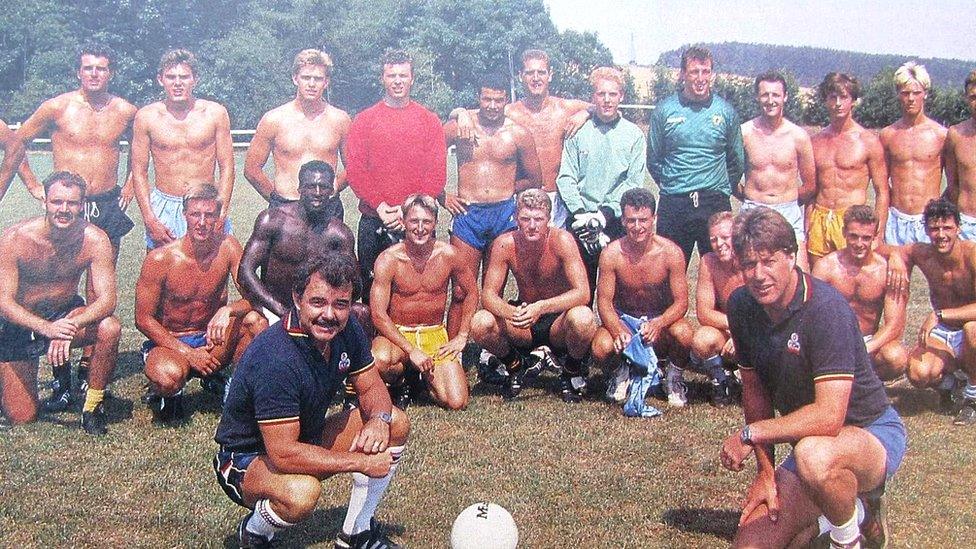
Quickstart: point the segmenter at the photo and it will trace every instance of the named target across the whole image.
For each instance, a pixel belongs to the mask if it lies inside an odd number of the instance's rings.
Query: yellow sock
[[[87,390],[85,402],[83,408],[83,412],[93,412],[99,404],[101,404],[104,398],[105,391],[90,388]]]

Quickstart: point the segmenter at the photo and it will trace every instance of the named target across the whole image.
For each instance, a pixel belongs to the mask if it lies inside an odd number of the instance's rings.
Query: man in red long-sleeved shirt
[[[385,53],[381,60],[383,68],[381,78],[385,93],[381,101],[358,114],[353,121],[348,134],[345,153],[346,169],[349,185],[360,200],[359,209],[362,215],[358,231],[358,256],[363,276],[365,301],[372,281],[373,264],[380,252],[402,236],[403,226],[400,206],[405,198],[416,192],[438,197],[444,189],[446,178],[446,144],[440,121],[436,115],[410,99],[413,76],[412,58],[405,51],[393,50]]]

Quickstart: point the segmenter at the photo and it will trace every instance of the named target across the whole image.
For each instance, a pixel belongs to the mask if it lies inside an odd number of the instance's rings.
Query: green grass
[[[539,386],[527,389],[521,399],[510,404],[475,383],[469,410],[453,414],[425,404],[409,408],[413,431],[406,456],[378,516],[401,541],[413,548],[446,547],[451,523],[460,510],[481,498],[494,501],[510,510],[518,523],[524,547],[716,547],[728,545],[737,520],[740,499],[752,474],[727,472],[719,466],[717,455],[720,441],[742,423],[739,408],[717,410],[698,400],[686,409],[667,409],[662,419],[624,419],[617,408],[593,399],[575,407],[559,402],[552,377],[545,377]],[[80,433],[77,413],[64,413],[27,426],[0,428],[0,547],[47,547],[51,546],[220,547],[235,543],[234,529],[243,512],[218,489],[210,467],[220,403],[193,383],[188,394],[189,423],[172,429],[152,426],[150,413],[140,402],[143,380],[138,349],[143,339],[133,325],[134,285],[145,250],[136,204],[128,209],[138,226],[123,242],[119,270],[119,315],[124,325],[113,399],[107,402],[111,422],[109,436],[95,439]],[[935,394],[903,386],[889,392],[911,433],[909,454],[888,493],[895,547],[962,547],[976,537],[972,488],[976,483],[974,430],[951,427],[949,418],[935,414]],[[319,509],[311,519],[281,536],[282,545],[329,547],[344,515],[350,480],[342,477],[326,481]],[[244,241],[264,203],[239,174],[233,208],[234,234]],[[41,212],[17,181],[0,206],[0,226],[5,227],[23,217]],[[928,307],[925,281],[915,274],[905,343],[910,345]],[[31,160],[42,177],[50,171],[50,155],[36,153]],[[358,218],[354,200],[346,191],[347,220],[354,229]],[[49,366],[41,364],[42,384],[51,378]]]

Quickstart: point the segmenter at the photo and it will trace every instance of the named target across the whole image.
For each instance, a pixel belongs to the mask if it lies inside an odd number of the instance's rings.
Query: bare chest
[[[58,117],[52,139],[63,144],[72,144],[90,146],[100,146],[117,148],[119,140],[129,125],[129,118],[111,108],[98,112],[85,105],[78,105],[72,104]]]

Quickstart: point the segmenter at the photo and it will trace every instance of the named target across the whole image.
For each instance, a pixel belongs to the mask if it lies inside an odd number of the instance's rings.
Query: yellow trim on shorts
[[[347,376],[358,375],[367,371],[374,367],[375,363],[371,362],[363,367],[357,370],[351,371],[347,371],[346,374]]]

